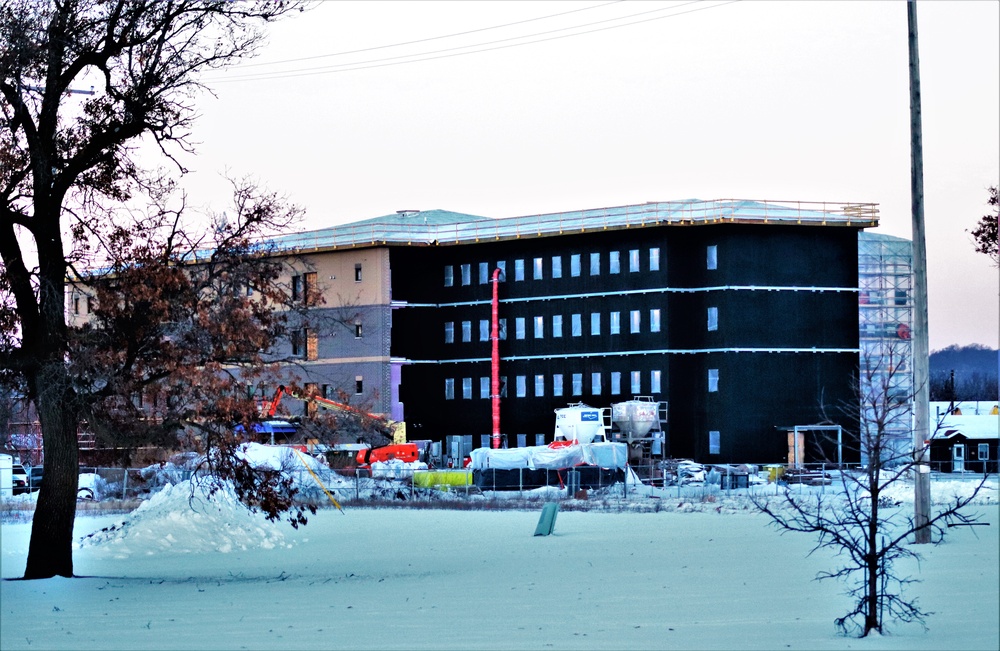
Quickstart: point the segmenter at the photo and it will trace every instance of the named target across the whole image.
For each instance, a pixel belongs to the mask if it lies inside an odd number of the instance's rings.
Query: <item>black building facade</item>
[[[859,218],[858,211],[805,210],[758,203],[693,202],[703,207],[678,216],[659,205],[636,218],[645,206],[483,222],[452,237],[390,247],[392,314],[390,355],[402,367],[398,394],[410,438],[440,440],[449,435],[472,435],[476,446],[491,432],[490,369],[491,274],[497,267],[503,271],[499,289],[501,404],[501,428],[511,445],[553,440],[554,410],[579,401],[600,408],[640,395],[669,403],[667,455],[709,462],[779,462],[787,459],[787,434],[776,427],[818,423],[829,417],[853,431],[842,406],[857,402],[850,384],[858,362],[858,229],[877,224],[873,210]]]

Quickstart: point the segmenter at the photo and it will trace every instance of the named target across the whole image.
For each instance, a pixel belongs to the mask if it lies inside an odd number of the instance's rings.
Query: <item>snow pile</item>
[[[80,540],[80,547],[96,546],[104,549],[117,558],[126,558],[133,555],[152,555],[166,552],[181,553],[228,552],[258,548],[269,549],[286,545],[278,524],[266,521],[263,515],[250,512],[237,498],[231,486],[225,483],[212,495],[208,482],[195,480],[167,486],[142,504],[122,522],[93,533]]]
[[[981,478],[949,479],[934,476],[931,481],[931,504],[953,504],[957,498],[965,498],[971,495],[978,485]],[[881,496],[899,503],[907,503],[912,504],[914,500],[914,485],[911,480],[893,482],[881,492]],[[970,504],[977,505],[997,505],[1000,501],[998,497],[998,480],[994,477],[988,479]]]
[[[393,459],[383,462],[375,462],[371,464],[371,474],[372,478],[388,479],[410,479],[415,471],[424,470],[428,470],[428,465],[423,462],[404,462],[398,459]]]

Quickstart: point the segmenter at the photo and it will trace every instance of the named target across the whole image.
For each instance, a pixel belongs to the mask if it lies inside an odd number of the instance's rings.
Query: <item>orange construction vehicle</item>
[[[395,459],[408,463],[419,461],[419,451],[417,445],[413,443],[405,443],[401,444],[393,444],[376,448],[357,451],[356,460],[359,467],[367,468],[372,464],[378,462],[386,462]]]

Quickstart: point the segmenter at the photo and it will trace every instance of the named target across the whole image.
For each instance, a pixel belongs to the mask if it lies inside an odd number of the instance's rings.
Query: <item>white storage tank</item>
[[[606,440],[604,423],[602,418],[601,409],[589,406],[583,403],[577,403],[555,410],[556,420],[554,440],[576,441],[580,443],[589,443]]]
[[[649,433],[652,429],[660,430],[661,412],[661,404],[665,413],[665,403],[651,401],[652,397],[638,396],[631,400],[612,404],[611,411],[611,420],[618,427],[622,434],[629,443],[650,438]]]

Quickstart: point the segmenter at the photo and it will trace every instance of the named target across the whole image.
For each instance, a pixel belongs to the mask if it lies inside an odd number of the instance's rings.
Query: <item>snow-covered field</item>
[[[76,573],[87,578],[0,582],[0,647],[5,649],[690,649],[1000,649],[1000,524],[994,479],[979,510],[989,526],[955,528],[945,545],[922,548],[923,563],[899,566],[923,582],[910,587],[924,609],[932,612],[926,633],[919,625],[893,625],[891,634],[861,640],[837,636],[832,620],[848,609],[841,583],[813,581],[816,572],[836,563],[828,553],[807,556],[813,539],[801,534],[780,535],[738,495],[719,494],[703,502],[670,497],[670,490],[587,512],[560,510],[552,537],[533,537],[540,509],[506,510],[326,509],[298,530],[248,515],[226,495],[210,503],[194,499],[186,483],[163,491],[128,516],[78,517]],[[30,523],[0,524],[0,575],[17,578],[24,570]],[[934,484],[935,501],[962,490],[961,481]],[[637,512],[654,504],[663,507],[657,512]]]

